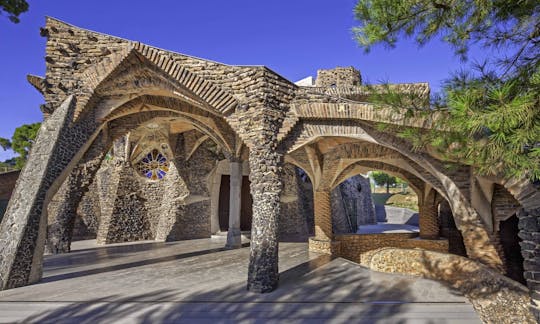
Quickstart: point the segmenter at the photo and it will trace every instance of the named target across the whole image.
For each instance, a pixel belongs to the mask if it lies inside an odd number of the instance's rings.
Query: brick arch
[[[502,261],[498,252],[492,241],[491,235],[482,221],[480,216],[472,206],[457,182],[453,178],[442,162],[424,153],[417,152],[413,149],[412,144],[390,133],[377,130],[374,126],[367,123],[358,121],[362,128],[380,144],[395,150],[401,153],[405,156],[419,165],[442,184],[442,188],[447,195],[447,199],[450,204],[457,226],[462,233],[468,256],[473,259],[490,266],[502,272]]]
[[[314,120],[302,119],[292,129],[287,137],[280,143],[280,149],[293,154],[300,148],[312,142],[318,138],[325,137],[345,137],[352,138],[364,141],[365,145],[369,144],[380,148],[372,150],[373,153],[379,150],[385,150],[389,156],[398,156],[407,160],[408,164],[412,166],[415,172],[426,182],[431,184],[442,196],[447,197],[447,194],[440,180],[422,165],[416,161],[407,157],[401,152],[389,146],[378,143],[377,139],[365,130],[363,125],[356,121],[348,120]]]
[[[74,217],[79,203],[83,195],[92,183],[96,173],[106,152],[110,149],[114,140],[119,138],[134,129],[156,118],[168,118],[172,117],[176,118],[180,115],[173,111],[162,110],[158,111],[143,111],[121,116],[105,123],[100,131],[100,135],[93,142],[88,150],[92,159],[88,163],[86,153],[65,182],[60,187],[59,192],[62,196],[63,204],[59,206],[55,217],[58,221],[59,225],[49,229],[53,239],[47,242],[49,250],[54,253],[65,252],[69,252],[72,234],[70,230],[74,221]],[[51,191],[47,194],[54,196],[57,192]],[[62,178],[58,178],[55,182],[62,183]],[[197,123],[194,119],[192,122]],[[71,226],[67,226],[70,222]]]
[[[294,151],[311,142],[317,138],[324,137],[347,137],[374,143],[375,141],[359,124],[351,121],[341,120],[300,120],[290,129],[288,134],[280,144],[280,149],[289,153]]]
[[[188,89],[222,114],[227,116],[233,113],[237,103],[236,99],[230,94],[211,82],[202,78],[191,72],[167,56],[161,54],[159,49],[137,42],[133,47],[166,73],[176,80],[181,84],[184,84]]]
[[[411,186],[419,198],[422,194],[425,186],[424,181],[419,178],[413,174],[397,166],[379,161],[363,160],[356,162],[345,169],[343,171],[337,179],[336,186],[347,179],[355,175],[359,174],[359,170],[355,170],[358,166],[371,169],[380,170],[401,178],[408,181],[410,186]]]
[[[226,154],[235,154],[236,138],[234,130],[228,125],[224,119],[215,116],[205,111],[186,103],[183,101],[175,98],[144,95],[137,97],[119,107],[112,113],[108,115],[105,121],[110,122],[128,115],[138,114],[142,112],[157,112],[162,111],[171,113],[170,117],[177,117],[191,124],[197,129],[209,137],[223,148]]]
[[[161,92],[173,97],[178,96],[188,100],[193,104],[198,104],[203,108],[216,115],[227,116],[234,112],[237,102],[233,96],[212,83],[202,78],[182,67],[171,59],[159,53],[154,48],[138,43],[127,46],[125,50],[112,55],[96,65],[91,67],[83,74],[86,81],[83,84],[80,98],[75,114],[76,118],[92,109],[106,96],[116,97],[128,93]],[[111,101],[118,101],[118,97]],[[104,108],[108,105],[99,105]]]
[[[294,126],[287,137],[281,144],[281,148],[287,152],[290,152],[309,143],[318,137],[331,136],[340,136],[360,139],[381,145],[398,152],[420,167],[416,170],[422,172],[422,178],[429,183],[437,183],[435,187],[450,203],[458,227],[462,232],[469,257],[498,269],[502,269],[502,261],[492,241],[490,234],[484,225],[479,215],[471,205],[465,194],[464,188],[459,186],[455,179],[445,167],[444,163],[433,158],[427,154],[415,151],[410,143],[388,132],[377,130],[372,123],[359,120],[347,120],[309,119],[305,117]]]
[[[315,180],[313,173],[310,171],[309,162],[301,160],[291,156],[292,155],[286,155],[284,159],[284,162],[289,163],[301,169],[309,178],[311,183],[313,184]]]

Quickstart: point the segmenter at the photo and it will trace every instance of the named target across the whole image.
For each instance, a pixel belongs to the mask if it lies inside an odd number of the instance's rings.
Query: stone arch
[[[25,244],[33,253],[25,255],[21,254],[17,255],[8,263],[4,263],[0,272],[6,277],[2,278],[2,288],[14,287],[37,281],[41,278],[41,269],[43,250],[46,233],[47,214],[46,207],[60,186],[83,157],[85,153],[97,137],[107,126],[116,124],[126,119],[118,118],[111,120],[96,120],[96,110],[89,108],[87,113],[77,115],[79,107],[74,97],[70,96],[52,114],[45,122],[36,142],[34,152],[40,150],[53,151],[48,160],[42,161],[36,158],[31,159],[29,165],[22,174],[22,178],[30,182],[37,177],[42,185],[34,186],[36,191],[31,193],[24,193],[34,197],[44,196],[33,204],[24,207],[12,204],[5,225],[22,224],[30,229],[20,233],[19,239],[28,240]],[[141,116],[173,115],[173,112],[151,112],[147,114],[142,112],[129,117],[141,120]],[[6,245],[2,249],[14,249],[23,253],[19,247],[19,242],[12,240],[14,245]],[[105,102],[100,100],[90,101],[86,105],[99,105]],[[11,235],[7,229],[2,228],[2,235]],[[21,196],[13,199],[21,201],[28,200]],[[34,217],[34,221],[30,223],[26,217]],[[20,188],[27,185],[21,182]],[[7,253],[15,254],[15,252],[1,251]],[[122,127],[126,127],[130,123],[125,123]],[[22,194],[20,190],[14,196]],[[36,172],[41,172],[37,176]]]
[[[113,55],[99,64],[89,68],[83,75],[85,91],[75,113],[75,117],[82,115],[90,109],[105,96],[116,96],[120,94],[128,94],[150,92],[156,92],[173,97],[179,97],[203,108],[214,114],[224,116],[232,113],[237,104],[236,100],[232,95],[210,82],[199,77],[150,46],[138,43],[126,45],[125,50]],[[110,104],[101,106],[109,109],[115,106]],[[120,98],[114,98],[113,102],[118,102]]]
[[[462,189],[448,173],[451,173],[443,167],[443,163],[427,155],[413,150],[411,144],[402,139],[383,131],[377,130],[372,123],[358,120],[317,120],[303,119],[298,122],[290,132],[290,136],[281,143],[283,149],[289,152],[302,146],[317,137],[330,136],[337,134],[378,144],[396,151],[420,167],[425,182],[438,184],[433,186],[450,202],[458,227],[462,231],[469,257],[501,270],[502,262],[490,235],[483,224],[480,217],[470,204]]]
[[[359,124],[350,122],[351,121],[333,120],[300,120],[293,126],[287,135],[280,144],[280,149],[288,153],[292,152],[320,137],[348,137],[372,143],[377,143]]]
[[[453,178],[450,171],[445,168],[442,162],[435,159],[424,153],[416,152],[412,149],[412,145],[404,140],[388,133],[376,130],[374,126],[364,122],[356,122],[361,125],[363,129],[379,143],[395,150],[419,164],[435,178],[441,183],[447,195],[458,227],[462,233],[468,256],[472,259],[490,266],[500,271],[502,270],[502,261],[490,235],[477,212],[472,207],[465,195],[464,188],[459,186]]]
[[[191,124],[202,133],[208,136],[215,142],[224,148],[227,154],[232,154],[236,151],[237,139],[235,131],[221,118],[212,116],[205,111],[196,108],[180,100],[173,98],[150,96],[146,95],[137,97],[127,102],[118,108],[103,120],[110,122],[125,116],[146,112],[158,111],[169,112],[171,117],[181,119]]]
[[[358,161],[344,169],[341,174],[337,179],[336,184],[337,185],[346,179],[354,175],[359,174],[361,170],[358,167],[362,168],[380,170],[397,177],[407,180],[410,186],[413,190],[419,197],[423,194],[425,185],[423,181],[413,174],[397,166],[382,162],[378,161],[366,160],[361,160],[363,161]]]

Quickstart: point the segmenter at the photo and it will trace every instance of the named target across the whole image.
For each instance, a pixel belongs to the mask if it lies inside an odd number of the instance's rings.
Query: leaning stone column
[[[281,176],[283,164],[283,155],[266,147],[259,147],[250,148],[249,162],[250,166],[251,193],[253,198],[253,213],[250,250],[250,260],[248,272],[248,282],[247,287],[248,291],[263,293],[269,292],[278,287],[278,223],[280,212],[280,194],[282,190],[282,181]]]
[[[231,160],[230,165],[230,191],[229,214],[229,226],[228,230],[226,248],[233,249],[241,247],[241,232],[240,228],[241,206],[242,178],[242,161]]]
[[[419,206],[419,220],[420,238],[427,239],[437,239],[439,236],[439,224],[438,219],[437,206],[433,204],[423,204]]]
[[[47,217],[45,209],[52,195],[57,188],[60,175],[67,170],[71,161],[79,159],[76,155],[97,128],[92,120],[85,120],[72,123],[75,106],[74,96],[69,96],[43,123],[39,131],[26,165],[22,170],[0,227],[0,289],[8,289],[22,286],[39,281],[42,275],[42,261],[46,235]]]
[[[339,254],[339,242],[333,242],[334,237],[332,227],[331,193],[329,190],[321,191],[323,190],[314,190],[314,211],[315,237],[309,238],[309,251],[331,254]]]

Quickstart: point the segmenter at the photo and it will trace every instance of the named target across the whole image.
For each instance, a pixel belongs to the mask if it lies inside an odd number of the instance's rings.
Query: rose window
[[[137,167],[141,175],[151,180],[159,180],[163,178],[169,171],[169,162],[165,155],[156,149],[155,149],[150,152],[137,163]]]

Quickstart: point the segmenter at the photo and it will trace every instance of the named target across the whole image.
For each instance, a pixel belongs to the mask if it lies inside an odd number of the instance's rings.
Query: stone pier
[[[242,188],[242,162],[233,160],[230,163],[230,189],[229,212],[229,226],[227,236],[226,248],[232,249],[241,247],[241,234],[240,225],[242,194],[241,196]]]

